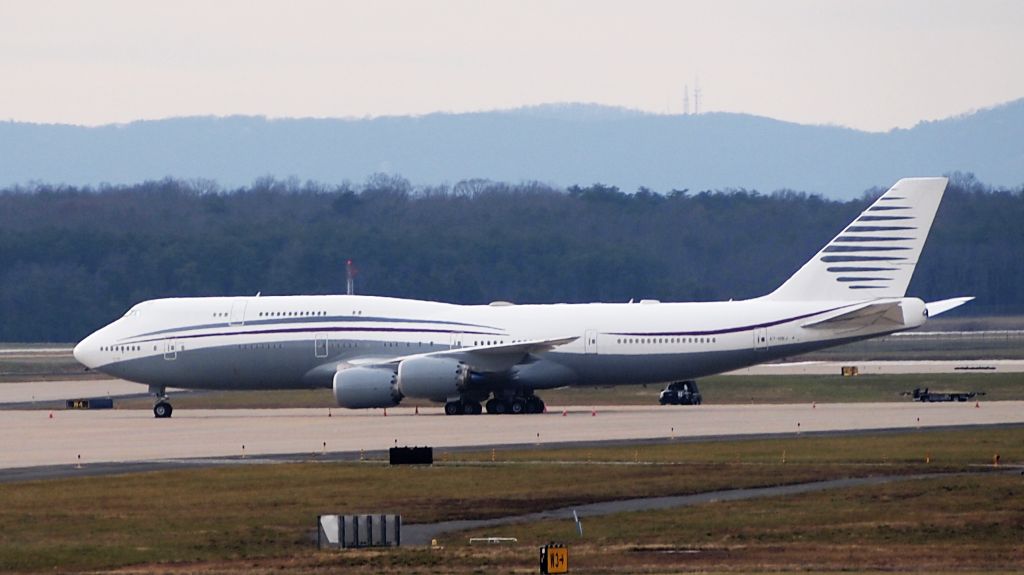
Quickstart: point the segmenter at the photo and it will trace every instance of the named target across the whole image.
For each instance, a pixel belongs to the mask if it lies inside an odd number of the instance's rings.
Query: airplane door
[[[598,350],[597,341],[597,330],[586,330],[584,337],[585,354],[597,354]]]
[[[450,349],[457,349],[462,347],[463,333],[451,333]]]
[[[768,329],[766,328],[754,328],[753,333],[754,340],[753,345],[755,350],[766,350],[768,347]]]
[[[315,357],[320,358],[324,358],[328,356],[328,338],[327,334],[317,334],[315,337]]]
[[[167,360],[172,360],[176,359],[177,353],[177,341],[173,338],[165,340],[164,359]]]
[[[232,302],[229,318],[229,325],[244,325],[244,318],[247,301],[246,299],[237,299]]]

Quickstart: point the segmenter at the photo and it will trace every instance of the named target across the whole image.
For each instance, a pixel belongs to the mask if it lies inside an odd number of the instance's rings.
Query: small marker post
[[[246,445],[242,444],[241,449],[241,457],[244,458],[245,458],[245,446]]]
[[[75,468],[77,469],[81,469],[82,468],[81,461],[81,454],[77,454],[77,459]]]

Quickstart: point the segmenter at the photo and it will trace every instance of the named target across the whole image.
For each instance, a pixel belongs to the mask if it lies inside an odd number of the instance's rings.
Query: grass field
[[[1023,479],[1004,475],[962,476],[769,500],[704,505],[695,508],[588,519],[584,540],[572,539],[572,522],[547,522],[503,528],[502,534],[520,538],[517,546],[502,549],[465,547],[467,533],[444,537],[442,551],[407,548],[383,551],[318,552],[313,549],[314,520],[319,513],[396,512],[407,522],[500,516],[611,499],[683,494],[737,487],[774,485],[838,477],[982,470],[997,451],[1005,464],[1024,462],[1024,427],[958,432],[917,432],[840,437],[816,437],[578,449],[498,451],[488,451],[437,455],[450,462],[429,467],[393,468],[378,462],[256,465],[5,484],[0,485],[0,572],[128,569],[137,572],[257,571],[346,572],[535,572],[536,543],[553,538],[570,542],[577,572],[667,572],[716,569],[756,571],[812,567],[816,569],[987,570],[1024,568]],[[932,539],[953,550],[939,551],[928,544]],[[928,562],[913,561],[926,554]]]

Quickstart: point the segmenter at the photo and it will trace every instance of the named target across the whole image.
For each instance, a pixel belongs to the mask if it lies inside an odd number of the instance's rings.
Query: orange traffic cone
[[[975,408],[980,408],[980,402],[976,401]]]
[[[415,409],[414,414],[417,415],[419,414],[418,407],[419,406],[415,406]]]
[[[596,410],[596,408],[592,408],[592,417],[597,415]]]
[[[383,416],[386,417],[387,415],[387,410],[385,407],[383,411]]]
[[[53,417],[53,413],[51,410],[49,413],[49,419],[53,419],[54,415]]]
[[[567,416],[567,409],[563,409],[562,416]]]

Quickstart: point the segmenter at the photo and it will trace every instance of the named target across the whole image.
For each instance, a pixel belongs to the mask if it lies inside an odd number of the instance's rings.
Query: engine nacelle
[[[403,397],[395,384],[395,374],[391,369],[381,368],[356,367],[338,371],[335,375],[333,381],[333,390],[336,401],[339,406],[356,409],[361,408],[390,407],[398,404]]]
[[[459,395],[465,387],[469,377],[469,368],[454,358],[432,357],[415,357],[402,361],[399,365],[397,379],[397,387],[404,396],[429,399],[437,401],[443,401],[450,397]]]

